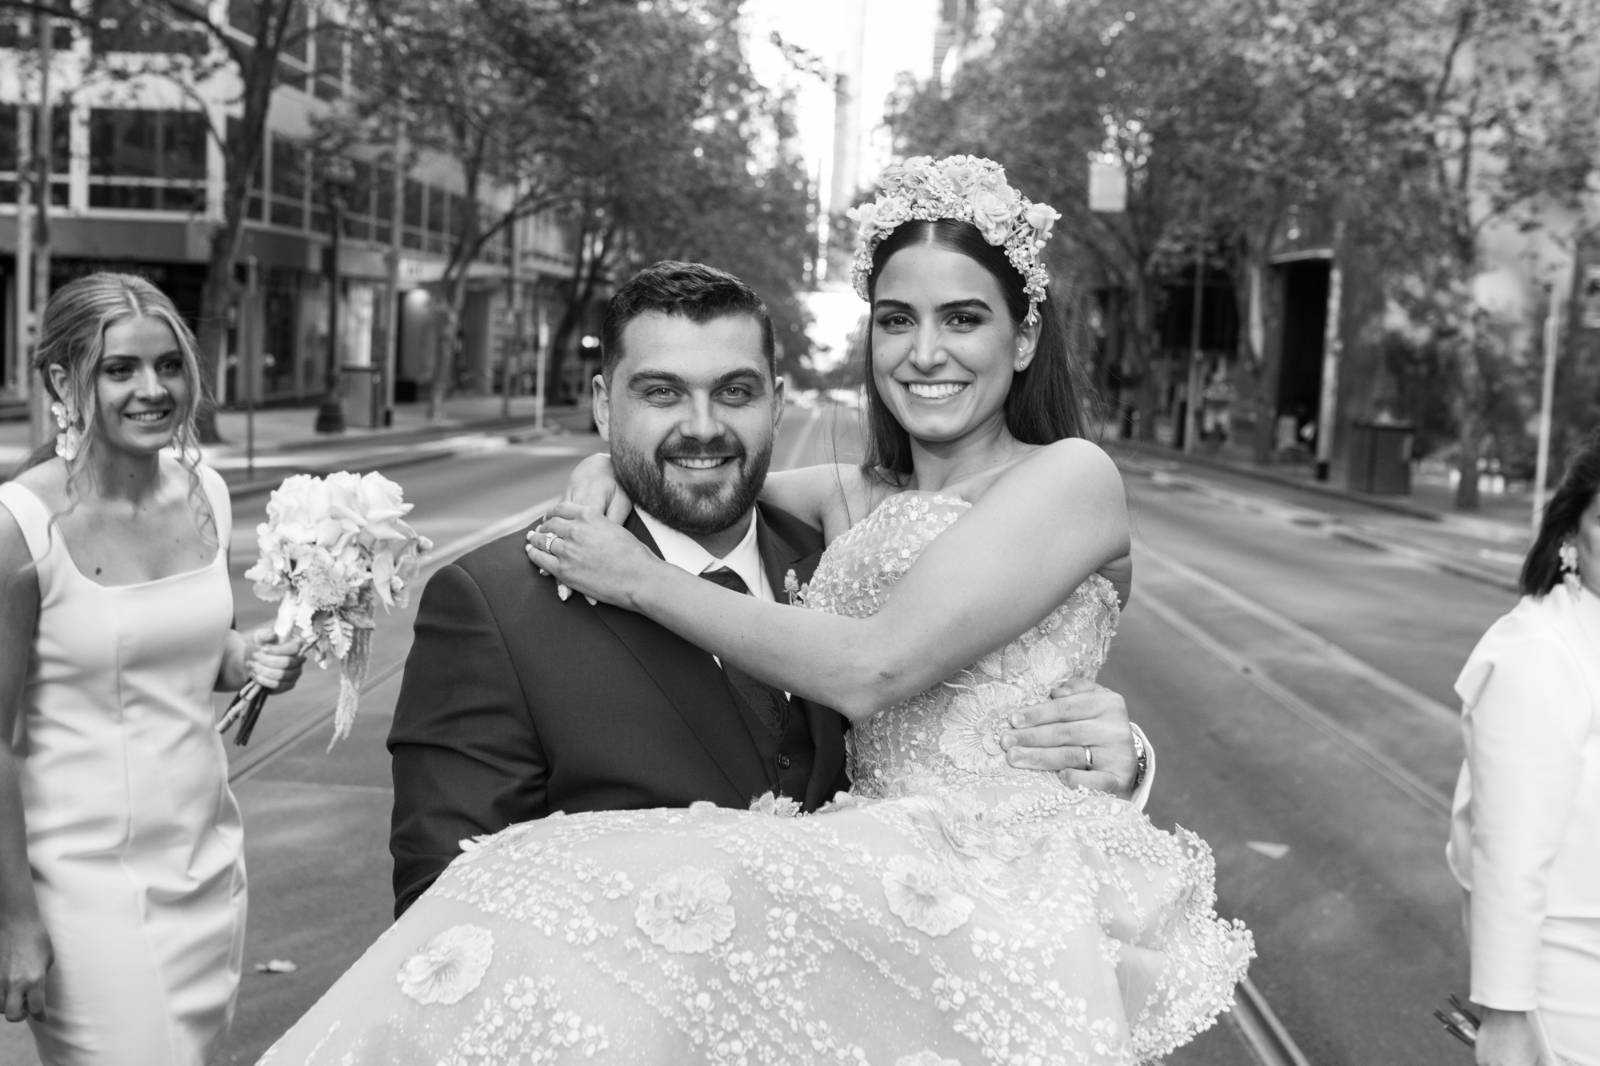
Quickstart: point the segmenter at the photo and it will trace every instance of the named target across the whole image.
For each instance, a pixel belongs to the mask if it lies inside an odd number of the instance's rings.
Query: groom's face
[[[595,419],[602,435],[610,444],[616,480],[636,505],[670,526],[692,536],[708,537],[732,528],[752,508],[767,471],[781,407],[781,383],[775,380],[764,352],[761,324],[753,315],[737,313],[698,323],[681,316],[649,311],[630,321],[621,331],[622,355],[608,377],[595,378]]]

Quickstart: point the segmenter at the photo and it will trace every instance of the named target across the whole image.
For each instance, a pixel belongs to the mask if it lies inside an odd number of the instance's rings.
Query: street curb
[[[1309,482],[1268,469],[1242,464],[1209,456],[1184,453],[1144,442],[1122,439],[1105,442],[1103,446],[1113,456],[1119,450],[1125,450],[1150,459],[1159,459],[1180,464],[1192,464],[1333,498],[1337,498],[1376,509],[1433,522],[1442,522],[1445,517],[1435,510],[1313,481]]]
[[[1346,525],[1338,516],[1323,514],[1322,527],[1333,537],[1371,550],[1405,556],[1438,570],[1504,591],[1520,592],[1520,585],[1516,579],[1460,561],[1416,545],[1388,539],[1362,528]],[[1126,471],[1152,481],[1159,476],[1164,476],[1189,489],[1218,498],[1228,494],[1226,490],[1211,489],[1198,479],[1190,475],[1169,473],[1141,466],[1130,466]]]
[[[1336,538],[1376,551],[1403,555],[1424,563],[1436,569],[1506,591],[1520,592],[1520,583],[1515,579],[1462,562],[1413,545],[1383,540],[1363,530],[1335,527],[1331,527],[1329,531]]]
[[[520,431],[536,426],[536,416],[520,415],[462,421],[442,422],[413,429],[375,431],[348,437],[336,434],[299,438],[272,445],[274,453],[287,453],[336,447],[342,443],[377,442],[387,445],[424,442],[452,436]],[[549,434],[565,432],[565,428],[546,419],[544,433]],[[234,441],[225,445],[232,450],[239,447]]]
[[[432,450],[392,449],[372,452],[354,453],[336,462],[309,464],[300,468],[287,468],[278,476],[228,484],[230,496],[235,500],[268,493],[279,487],[284,479],[295,474],[309,474],[321,476],[340,470],[362,473],[373,470],[401,468],[453,457],[459,448],[437,448]]]

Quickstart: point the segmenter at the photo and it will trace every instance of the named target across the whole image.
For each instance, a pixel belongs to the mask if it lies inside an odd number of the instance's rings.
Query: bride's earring
[[[55,444],[55,455],[70,463],[77,455],[81,445],[81,431],[77,425],[76,413],[61,401],[51,403],[50,410],[58,426]]]
[[[1579,593],[1582,587],[1578,561],[1578,553],[1575,544],[1569,540],[1562,543],[1558,550],[1558,557],[1562,579],[1569,591],[1575,595]]]

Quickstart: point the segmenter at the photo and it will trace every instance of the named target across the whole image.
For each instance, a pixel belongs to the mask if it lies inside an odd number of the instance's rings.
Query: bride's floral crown
[[[1049,277],[1039,257],[1060,213],[1046,204],[1032,203],[1007,183],[1003,168],[992,160],[971,156],[952,156],[939,159],[920,155],[889,166],[881,176],[879,198],[848,211],[849,216],[857,225],[857,246],[852,268],[853,287],[862,300],[869,299],[868,284],[875,248],[896,228],[911,220],[934,221],[948,219],[971,223],[989,244],[1002,248],[1022,279],[1029,306],[1026,324],[1037,322],[1037,306],[1046,299]]]

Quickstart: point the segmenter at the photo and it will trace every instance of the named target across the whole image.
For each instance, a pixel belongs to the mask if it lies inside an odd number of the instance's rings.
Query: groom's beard
[[[613,440],[612,456],[615,479],[636,506],[670,527],[692,536],[707,536],[728,529],[750,510],[757,498],[770,464],[772,445],[770,439],[753,455],[735,438],[725,434],[709,441],[693,441],[675,436],[663,442],[652,456]],[[689,482],[674,480],[671,461],[676,458],[715,458],[727,460],[718,471],[719,477]]]

